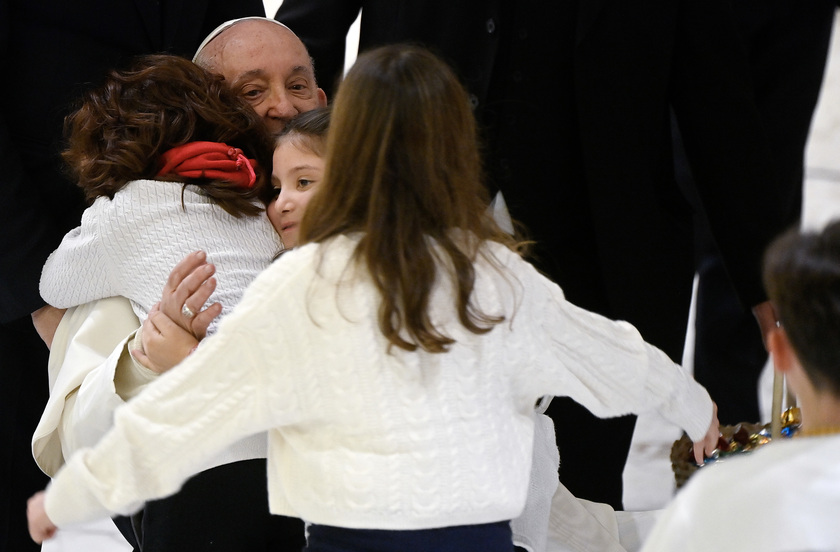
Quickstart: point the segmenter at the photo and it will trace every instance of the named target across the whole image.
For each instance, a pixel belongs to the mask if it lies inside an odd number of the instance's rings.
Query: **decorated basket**
[[[703,467],[722,461],[729,457],[750,452],[772,441],[771,430],[771,423],[766,425],[747,423],[740,423],[736,425],[720,426],[721,436],[716,450],[706,461]],[[696,465],[693,452],[693,444],[690,438],[685,434],[672,445],[670,457],[677,488],[682,487],[692,474],[701,468]],[[799,428],[801,421],[798,408],[792,407],[781,414],[781,427],[780,436],[784,438],[793,436]]]

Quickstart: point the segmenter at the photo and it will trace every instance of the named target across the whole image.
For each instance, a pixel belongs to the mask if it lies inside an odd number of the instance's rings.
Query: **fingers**
[[[712,456],[714,452],[718,447],[719,440],[721,436],[719,422],[717,415],[717,405],[713,403],[713,416],[706,434],[702,440],[694,443],[694,454],[697,465],[702,465],[705,458]]]
[[[147,320],[154,329],[154,333],[164,337],[172,333],[183,331],[183,329],[167,315],[160,311],[152,312],[151,310],[147,319]]]
[[[50,520],[46,513],[44,505],[44,491],[40,491],[31,497],[27,502],[27,519],[29,532],[32,539],[39,544],[55,535],[57,528]]]
[[[192,333],[200,342],[206,335],[207,329],[212,321],[221,314],[222,310],[221,304],[217,302],[208,307],[196,315],[191,324]]]
[[[176,290],[183,280],[197,268],[206,263],[206,254],[202,251],[196,251],[188,255],[178,263],[175,266],[170,273],[165,286],[165,291],[172,291]]]
[[[704,443],[700,442],[695,442],[693,447],[695,462],[698,466],[704,464]]]
[[[206,309],[202,311],[201,306],[205,304],[215,290],[216,286],[216,282],[215,278],[210,278],[201,283],[197,290],[186,299],[182,308],[182,315],[187,325],[187,329],[199,340],[203,339],[206,335],[207,328],[214,318],[221,313],[221,305],[217,303],[208,308],[210,312]],[[188,309],[190,311],[189,315],[185,315],[184,311]]]
[[[695,442],[693,447],[695,460],[697,465],[701,465],[705,463],[705,458],[709,458],[713,456],[714,452],[717,448],[720,435],[719,431],[715,431],[714,434],[709,434],[701,441]]]
[[[202,252],[196,252],[190,254],[177,264],[170,274],[164,289],[161,301],[161,311],[181,327],[186,330],[194,333],[192,326],[195,317],[215,290],[216,282],[212,277],[216,268],[211,264],[206,263],[206,255]],[[206,324],[205,320],[199,326]]]
[[[135,355],[135,358],[148,368],[159,373],[165,372],[178,364],[197,346],[198,342],[193,335],[171,320],[162,312],[152,309],[147,319],[144,323],[142,335],[143,351],[140,355]]]

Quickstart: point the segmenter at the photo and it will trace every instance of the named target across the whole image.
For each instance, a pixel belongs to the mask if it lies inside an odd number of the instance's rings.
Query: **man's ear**
[[[320,88],[318,88],[316,93],[318,98],[319,106],[320,107],[322,108],[327,106],[328,102],[328,100],[325,92]]]
[[[785,331],[782,327],[777,327],[770,330],[768,337],[768,349],[773,356],[773,360],[776,370],[783,373],[789,372],[796,362],[795,354]]]

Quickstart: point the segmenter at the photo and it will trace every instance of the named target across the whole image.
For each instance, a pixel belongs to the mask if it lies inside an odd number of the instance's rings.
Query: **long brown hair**
[[[411,352],[419,347],[430,352],[444,352],[454,340],[434,327],[429,316],[429,300],[439,269],[450,271],[455,287],[455,303],[461,324],[474,333],[483,334],[505,318],[487,315],[469,304],[475,281],[474,263],[483,240],[495,240],[516,249],[512,239],[498,228],[487,213],[487,193],[483,185],[475,123],[466,92],[448,66],[426,50],[410,45],[386,46],[361,55],[342,82],[333,106],[332,120],[328,136],[326,170],[320,193],[311,200],[302,223],[301,242],[321,242],[339,234],[360,231],[363,235],[353,257],[367,268],[380,294],[379,327],[391,344]],[[442,250],[446,259],[437,259],[436,246]]]
[[[219,205],[234,216],[259,214],[263,210],[252,201],[259,197],[271,171],[272,141],[264,123],[251,107],[227,88],[222,80],[183,58],[170,55],[141,56],[126,70],[111,72],[102,86],[90,90],[83,96],[80,108],[66,118],[65,126],[69,146],[62,155],[69,169],[90,202],[98,196],[111,197],[131,180],[155,179],[162,154],[173,147],[195,141],[222,142],[242,150],[246,156],[257,160],[257,181],[251,189],[238,188],[229,182],[204,179],[176,178],[180,182],[198,185]],[[172,176],[156,178],[174,180]]]

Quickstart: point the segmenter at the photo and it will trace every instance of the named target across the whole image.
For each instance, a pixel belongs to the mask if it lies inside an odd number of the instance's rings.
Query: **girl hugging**
[[[272,140],[262,121],[249,106],[229,91],[221,80],[186,60],[173,55],[142,56],[129,70],[111,72],[103,86],[86,93],[80,108],[65,121],[70,143],[63,157],[92,205],[83,214],[81,225],[68,233],[44,266],[40,286],[43,299],[55,307],[66,308],[110,296],[129,297],[138,317],[143,321],[160,295],[172,267],[189,253],[199,249],[206,251],[223,283],[210,299],[221,303],[224,309],[236,304],[243,290],[283,247],[265,214],[263,203],[271,162]]]

